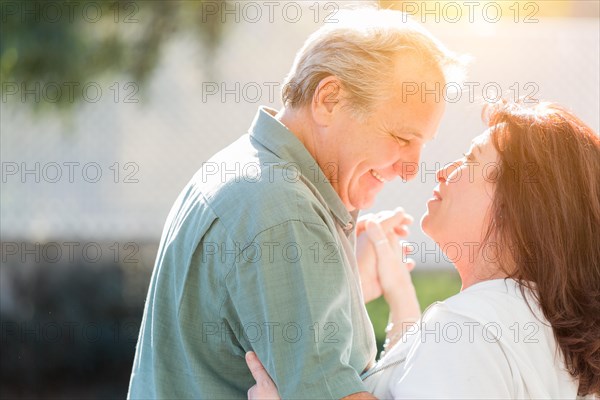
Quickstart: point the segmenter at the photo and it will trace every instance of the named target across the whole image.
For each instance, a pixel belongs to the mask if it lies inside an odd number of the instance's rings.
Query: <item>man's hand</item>
[[[254,352],[251,351],[246,353],[245,360],[256,382],[256,384],[249,389],[247,394],[249,400],[267,400],[274,399],[279,400],[280,398],[277,388],[275,384]]]
[[[401,206],[392,211],[383,211],[376,214],[367,214],[359,218],[356,229],[357,237],[356,253],[362,288],[364,299],[366,303],[380,297],[383,293],[379,278],[376,253],[372,241],[370,241],[366,232],[366,222],[371,221],[376,222],[383,228],[387,235],[397,240],[408,235],[408,225],[413,222],[413,218],[409,215],[405,213]]]

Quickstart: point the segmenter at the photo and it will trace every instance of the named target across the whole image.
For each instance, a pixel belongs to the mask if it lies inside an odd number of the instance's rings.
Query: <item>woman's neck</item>
[[[482,260],[476,260],[475,262],[469,263],[461,263],[459,262],[455,263],[456,268],[460,276],[462,284],[461,291],[475,284],[486,281],[496,279],[506,278],[509,275],[496,263],[487,263]]]

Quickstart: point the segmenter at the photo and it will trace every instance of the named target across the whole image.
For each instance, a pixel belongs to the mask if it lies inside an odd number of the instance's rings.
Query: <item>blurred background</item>
[[[335,23],[335,14],[340,8],[370,5],[406,11],[453,50],[473,57],[462,92],[447,95],[448,106],[438,137],[424,149],[420,176],[409,184],[398,181],[387,185],[370,212],[403,206],[418,222],[435,183],[434,170],[460,156],[472,138],[485,128],[479,117],[483,103],[502,97],[555,101],[566,105],[598,132],[600,100],[600,43],[599,2],[595,0],[567,1],[270,1],[0,1],[0,60],[1,84],[0,123],[1,189],[0,236],[0,316],[1,320],[0,393],[1,398],[121,398],[125,397],[148,285],[164,221],[179,191],[210,156],[246,132],[259,104],[279,108],[281,84],[305,38],[322,24]],[[409,240],[415,244],[417,268],[413,275],[423,308],[458,292],[461,284],[451,265],[415,223]],[[381,345],[388,312],[381,298],[367,305]]]

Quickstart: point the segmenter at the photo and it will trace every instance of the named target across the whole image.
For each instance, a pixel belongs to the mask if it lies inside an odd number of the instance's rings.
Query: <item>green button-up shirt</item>
[[[246,398],[248,389],[254,382],[244,360],[245,351],[255,351],[276,383],[283,398],[339,398],[365,390],[359,375],[374,361],[376,350],[373,329],[364,305],[354,253],[356,213],[349,213],[315,161],[300,141],[272,115],[276,112],[261,106],[248,133],[207,161],[179,196],[167,219],[150,284],[128,394],[130,398]]]

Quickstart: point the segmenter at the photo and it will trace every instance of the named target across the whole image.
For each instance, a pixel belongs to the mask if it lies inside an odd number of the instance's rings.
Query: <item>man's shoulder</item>
[[[269,228],[291,220],[322,224],[330,217],[326,208],[319,199],[307,177],[302,175],[298,164],[279,158],[269,151],[252,145],[246,135],[217,154],[203,165],[192,180],[192,184],[200,189],[207,204],[231,233],[240,233],[244,236],[249,236]]]

